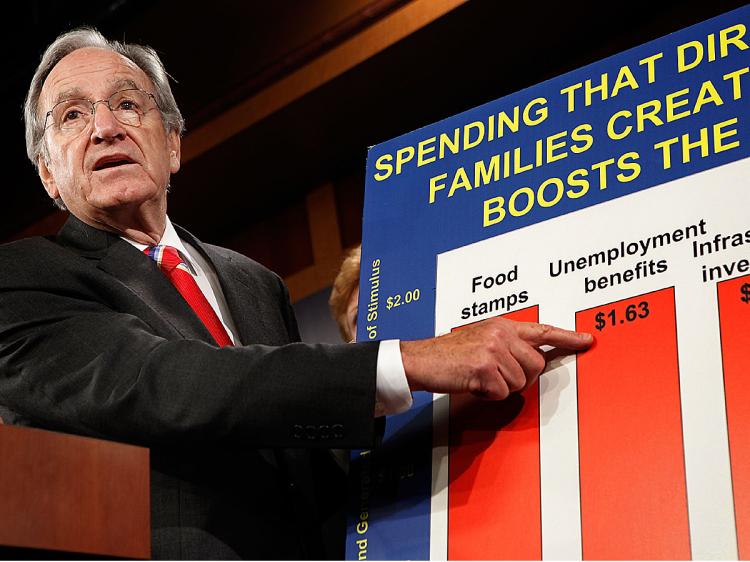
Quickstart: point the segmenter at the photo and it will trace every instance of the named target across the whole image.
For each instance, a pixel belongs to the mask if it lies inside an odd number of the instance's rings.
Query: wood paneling
[[[0,425],[0,545],[6,546],[142,559],[150,558],[149,450],[144,448],[29,428]]]
[[[349,248],[360,244],[362,240],[362,227],[364,203],[364,169],[361,173],[353,174],[345,177],[335,183],[335,193],[337,212],[341,232],[342,246]]]
[[[373,56],[461,5],[467,0],[415,0],[400,9],[395,11],[358,34],[232,108],[186,135],[182,148],[182,161],[188,162],[252,125]]]
[[[307,207],[304,200],[282,209],[251,225],[220,243],[261,263],[281,276],[285,277],[314,263],[313,245],[311,241]]]

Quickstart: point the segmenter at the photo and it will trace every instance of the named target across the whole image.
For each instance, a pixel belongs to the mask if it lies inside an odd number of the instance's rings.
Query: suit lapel
[[[114,245],[98,264],[99,268],[116,278],[128,287],[161,317],[167,321],[187,339],[197,339],[216,344],[213,338],[199,318],[176,289],[153,261],[127,242],[120,240],[119,244]]]
[[[189,243],[201,252],[206,260],[213,265],[218,277],[224,297],[232,314],[232,319],[239,333],[240,342],[246,344],[262,342],[272,330],[267,324],[264,314],[259,314],[263,309],[262,304],[258,300],[258,295],[264,294],[256,285],[256,281],[248,275],[229,258],[215,251],[203,244],[187,231],[178,226],[174,225],[181,239]],[[244,311],[254,311],[258,314],[248,314]]]
[[[252,281],[228,258],[217,254],[211,259],[215,265],[229,309],[240,312],[233,315],[242,342],[250,343],[264,340],[263,334],[271,333],[263,314],[258,313],[263,309],[257,300],[259,291],[252,286]],[[242,311],[255,311],[257,314],[248,314]]]
[[[187,339],[196,339],[214,343],[213,338],[198,317],[154,262],[133,246],[114,234],[99,230],[85,224],[71,215],[58,235],[58,241],[83,257],[95,261],[97,268],[110,275],[128,288],[161,318],[166,321],[179,333]]]

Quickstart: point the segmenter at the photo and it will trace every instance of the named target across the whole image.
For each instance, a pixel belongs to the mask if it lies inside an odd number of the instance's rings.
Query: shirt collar
[[[195,265],[192,260],[190,254],[186,249],[181,239],[180,239],[169,218],[165,216],[166,221],[165,230],[158,245],[171,246],[177,249],[184,263],[190,268],[194,274],[195,270]],[[121,236],[121,238],[138,249],[139,251],[143,252],[149,245],[139,243]]]

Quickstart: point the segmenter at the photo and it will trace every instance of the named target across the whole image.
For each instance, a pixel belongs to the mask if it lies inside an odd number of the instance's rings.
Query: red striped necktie
[[[234,345],[217,315],[198,286],[187,265],[176,248],[164,245],[148,246],[144,251],[158,266],[201,320],[220,347]]]

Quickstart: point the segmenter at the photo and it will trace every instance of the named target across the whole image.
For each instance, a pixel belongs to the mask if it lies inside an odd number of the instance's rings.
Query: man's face
[[[144,204],[161,206],[166,213],[166,190],[170,174],[178,171],[180,164],[180,140],[177,132],[166,133],[158,108],[145,112],[138,127],[120,123],[105,103],[98,103],[94,116],[82,131],[72,134],[49,124],[45,132],[45,141],[48,148],[49,162],[39,159],[39,174],[50,197],[60,197],[71,212],[85,222],[111,224],[111,218],[125,209],[137,212]],[[154,94],[154,87],[147,75],[130,60],[116,53],[104,49],[84,48],[67,55],[51,71],[42,88],[38,111],[43,115],[62,99],[83,98],[93,101],[106,99],[116,91],[126,88],[135,87]]]

